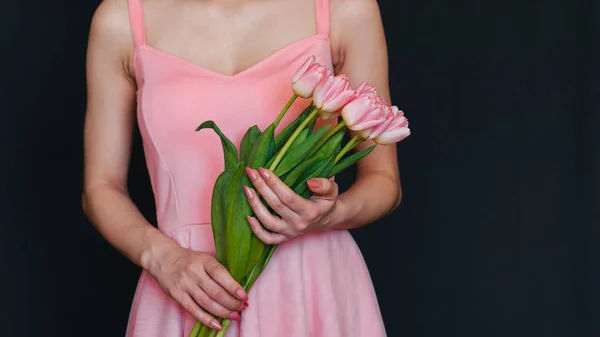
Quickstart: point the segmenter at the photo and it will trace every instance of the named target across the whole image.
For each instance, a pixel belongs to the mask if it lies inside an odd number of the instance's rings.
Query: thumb
[[[309,188],[313,193],[318,195],[323,198],[332,198],[337,196],[337,184],[329,179],[323,178],[314,178],[307,180],[307,184]]]

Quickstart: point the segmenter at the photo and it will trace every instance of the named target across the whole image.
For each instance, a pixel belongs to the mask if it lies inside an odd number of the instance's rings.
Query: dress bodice
[[[196,127],[206,120],[213,120],[225,134],[238,146],[246,130],[255,123],[262,131],[271,123],[292,95],[291,80],[294,73],[310,55],[314,55],[317,61],[327,67],[332,67],[331,51],[328,30],[328,1],[316,0],[318,33],[285,46],[253,66],[235,75],[225,75],[206,69],[175,55],[150,46],[146,42],[141,0],[129,0],[130,12],[135,45],[134,61],[134,73],[138,85],[137,98],[137,117],[142,137],[147,164],[155,198],[159,229],[170,230],[180,226],[210,223],[211,198],[214,182],[225,166],[220,140],[212,130],[195,131]],[[306,100],[298,99],[286,115],[276,132],[280,130],[292,120],[310,103]]]

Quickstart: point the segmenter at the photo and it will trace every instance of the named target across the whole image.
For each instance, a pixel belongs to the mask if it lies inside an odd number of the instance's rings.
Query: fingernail
[[[209,324],[214,328],[220,330],[222,330],[222,326],[216,321],[213,321]]]
[[[248,199],[252,199],[253,198],[253,194],[249,187],[248,186],[244,186],[244,191]]]
[[[234,312],[229,316],[230,319],[235,321],[239,321],[241,320],[241,316],[238,313]]]
[[[247,215],[246,214],[246,218],[250,226],[253,227],[255,226],[255,221],[254,223],[253,218]],[[242,299],[241,297],[240,299]]]
[[[256,180],[257,178],[257,176],[254,170],[248,167],[245,168],[246,173],[252,181]]]
[[[313,179],[311,179],[307,181],[307,184],[310,186],[308,187],[316,188],[320,187],[321,183],[319,180]]]
[[[236,293],[237,296],[240,300],[247,301],[248,297],[248,296],[244,290],[242,289],[238,289]]]
[[[268,171],[267,170],[263,168],[259,168],[259,172],[262,177],[266,180],[267,179],[269,179],[270,175]]]

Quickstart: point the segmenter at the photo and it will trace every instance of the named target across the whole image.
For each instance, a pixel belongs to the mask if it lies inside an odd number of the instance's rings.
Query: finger
[[[280,216],[287,219],[293,219],[298,217],[298,215],[286,205],[286,204],[267,182],[267,181],[280,180],[272,174],[266,173],[262,173],[267,170],[260,170],[260,173],[250,168],[246,168],[246,172],[257,191],[265,200],[270,207]],[[289,194],[284,197],[289,199]]]
[[[235,281],[226,268],[221,265],[216,259],[212,259],[204,264],[204,268],[207,274],[224,289],[229,293],[234,296],[243,301],[248,301],[248,296],[241,285]]]
[[[202,291],[204,291],[211,299],[215,301],[221,306],[231,311],[240,311],[245,308],[244,301],[238,299],[233,296],[226,290],[215,281],[208,275],[205,275],[205,277],[201,277],[198,281],[197,285],[198,284]],[[218,313],[212,312],[216,314]]]
[[[295,192],[278,178],[275,174],[263,168],[259,168],[258,171],[260,176],[266,184],[282,204],[297,214],[302,214],[310,207],[311,203],[307,201],[307,199],[303,198]],[[285,215],[278,212],[282,217],[287,219],[290,218]],[[267,196],[263,195],[267,201]],[[262,194],[261,190],[258,191]]]
[[[256,218],[247,216],[247,219],[250,225],[252,230],[257,237],[264,243],[270,245],[279,244],[287,240],[286,236],[282,234],[278,233],[273,233],[268,231],[263,228]]]
[[[209,314],[202,310],[198,304],[193,300],[191,296],[187,293],[182,292],[182,293],[174,298],[179,304],[195,318],[203,324],[210,327],[218,330],[222,330],[221,325]]]
[[[211,313],[216,316],[227,319],[236,320],[240,320],[240,314],[237,312],[242,310],[246,306],[240,305],[235,309],[231,310],[222,305],[218,300],[211,298],[206,289],[203,289],[197,285],[191,285],[188,292],[197,304],[203,309]],[[220,291],[225,292],[222,288]]]
[[[307,180],[307,183],[310,190],[314,193],[313,198],[328,199],[335,199],[338,195],[338,185],[334,182],[328,179],[322,178],[315,178]]]
[[[203,309],[219,317],[225,318],[229,318],[233,314],[233,310],[229,310],[212,298],[202,289],[198,285],[190,284],[187,291],[194,301]]]
[[[285,231],[287,227],[285,221],[271,213],[262,202],[259,197],[256,191],[244,185],[244,191],[248,199],[249,203],[255,214],[263,225],[268,229],[275,232],[281,232]]]

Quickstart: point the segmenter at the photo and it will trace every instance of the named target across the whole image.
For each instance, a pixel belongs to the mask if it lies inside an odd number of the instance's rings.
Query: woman
[[[237,144],[248,127],[257,123],[264,130],[291,95],[290,78],[311,54],[322,64],[351,78],[354,85],[365,80],[374,85],[382,97],[389,101],[386,45],[376,0],[223,0],[105,0],[97,10],[92,21],[87,62],[88,102],[85,130],[85,187],[83,195],[84,210],[101,234],[117,249],[144,269],[133,302],[127,336],[160,337],[188,336],[196,320],[220,329],[212,315],[235,320],[225,335],[231,337],[386,336],[369,274],[359,250],[347,230],[371,223],[397,207],[402,197],[394,145],[381,146],[357,164],[358,174],[355,184],[341,196],[334,181],[319,178],[308,182],[315,197],[306,200],[294,194],[267,170],[247,171],[257,189],[245,191],[257,216],[248,222],[261,241],[281,244],[263,274],[248,295],[215,259],[210,221],[211,190],[223,163],[220,141],[212,132],[193,132],[204,120],[213,120]],[[146,222],[127,195],[126,182],[132,132],[137,115],[157,207],[158,229]],[[309,102],[297,101],[279,126],[286,126]],[[256,201],[261,193],[283,218],[274,218]],[[275,230],[267,233],[258,223]]]

